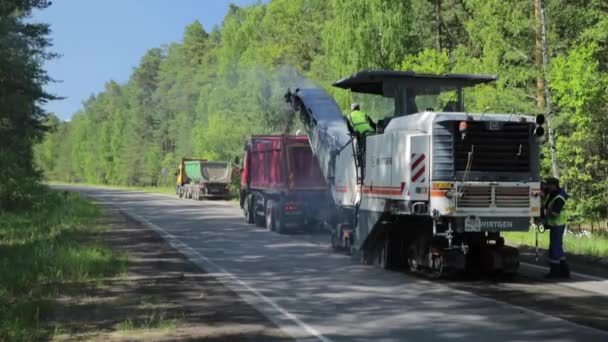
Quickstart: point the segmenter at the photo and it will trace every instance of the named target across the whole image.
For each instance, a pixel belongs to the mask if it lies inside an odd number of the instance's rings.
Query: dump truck
[[[180,163],[176,172],[176,193],[179,198],[188,198],[198,200],[205,198],[217,198],[226,199],[230,198],[230,185],[232,173],[232,168],[230,163],[226,162],[210,161],[203,159],[183,158]]]
[[[240,205],[243,210],[246,222],[266,227],[268,230],[283,233],[293,232],[299,230],[311,230],[320,229],[325,211],[330,200],[327,185],[305,135],[298,136],[290,135],[269,135],[265,136],[253,136],[249,139],[244,148],[243,168],[241,175]]]
[[[327,92],[318,88],[302,88],[287,92],[285,98],[303,122],[312,148],[330,189],[333,207],[326,223],[330,228],[333,248],[347,250],[355,259],[384,268],[403,267],[440,276],[468,271],[516,273],[519,266],[518,249],[505,245],[501,232],[528,231],[532,221],[537,221],[541,211],[540,186],[540,148],[544,133],[544,117],[512,114],[471,113],[465,109],[465,89],[493,82],[498,78],[490,75],[445,74],[435,75],[385,70],[360,71],[335,83],[335,87],[348,90],[355,96],[364,93],[369,103],[392,102],[390,114],[377,122],[376,133],[363,138],[354,133],[339,106]],[[366,103],[362,102],[362,110],[366,111]]]

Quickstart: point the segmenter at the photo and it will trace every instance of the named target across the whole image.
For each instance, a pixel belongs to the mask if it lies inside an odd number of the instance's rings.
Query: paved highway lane
[[[608,333],[580,325],[548,315],[480,296],[444,282],[434,282],[397,272],[387,272],[371,267],[353,263],[348,256],[333,253],[315,237],[311,238],[275,234],[244,223],[240,209],[226,203],[209,201],[198,202],[174,199],[167,196],[135,192],[81,187],[70,187],[109,205],[113,205],[149,225],[194,262],[218,278],[290,334],[302,341],[433,341],[437,340],[496,341],[608,341]]]

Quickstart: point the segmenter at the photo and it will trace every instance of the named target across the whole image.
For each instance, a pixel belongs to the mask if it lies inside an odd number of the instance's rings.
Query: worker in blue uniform
[[[545,276],[548,278],[570,278],[570,271],[563,248],[563,237],[567,223],[567,216],[566,209],[569,196],[560,186],[559,179],[552,177],[545,180],[543,207],[545,225],[550,231],[549,257],[550,267],[550,272]]]

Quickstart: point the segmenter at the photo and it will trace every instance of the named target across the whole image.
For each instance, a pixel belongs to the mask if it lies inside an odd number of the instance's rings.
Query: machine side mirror
[[[240,163],[240,159],[237,155],[234,159],[234,163],[235,165],[239,165]]]

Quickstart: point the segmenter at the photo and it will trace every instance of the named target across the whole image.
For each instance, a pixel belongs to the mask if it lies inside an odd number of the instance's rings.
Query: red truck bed
[[[248,143],[248,147],[245,152],[244,165],[241,182],[243,186],[249,185],[251,189],[294,190],[323,190],[327,187],[317,161],[312,152],[307,137],[301,136],[275,135],[277,136],[252,136]]]

